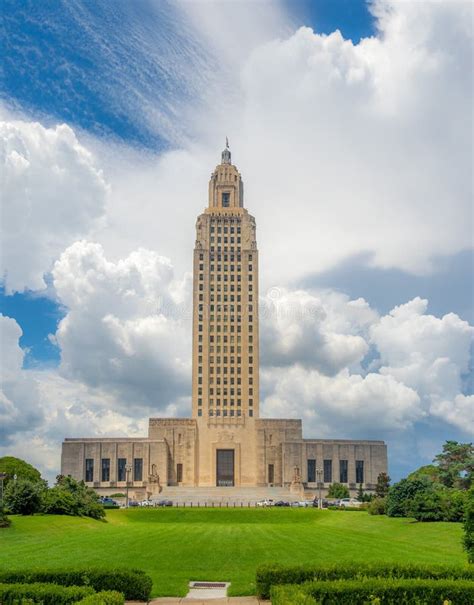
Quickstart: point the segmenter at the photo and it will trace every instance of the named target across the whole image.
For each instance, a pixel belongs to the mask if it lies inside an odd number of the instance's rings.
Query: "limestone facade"
[[[379,473],[387,471],[387,448],[383,441],[303,439],[301,419],[268,419],[259,417],[259,333],[258,310],[258,256],[255,220],[243,206],[243,182],[227,147],[210,179],[208,208],[197,218],[193,273],[193,339],[192,418],[150,418],[148,437],[139,439],[119,438],[66,438],[62,448],[61,472],[82,480],[103,493],[123,492],[127,483],[133,497],[156,496],[164,487],[179,486],[186,490],[218,486],[231,488],[278,487],[290,489],[295,482],[308,490],[321,486],[323,495],[332,482],[344,482],[354,494],[360,483],[367,490],[373,490]]]

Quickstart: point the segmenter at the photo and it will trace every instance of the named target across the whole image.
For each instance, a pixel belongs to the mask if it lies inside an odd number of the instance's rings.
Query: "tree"
[[[474,486],[472,486],[469,491],[465,508],[464,525],[464,536],[463,543],[464,547],[467,552],[469,562],[474,564]]]
[[[364,493],[362,483],[360,483],[358,488],[357,499],[360,502],[364,502]]]
[[[429,479],[434,482],[440,483],[440,472],[438,466],[432,465],[426,465],[421,467],[415,471],[409,474],[407,478],[409,480],[421,479],[425,478]]]
[[[473,482],[474,474],[474,445],[471,443],[460,443],[456,441],[447,441],[443,446],[443,452],[437,455],[433,462],[438,466],[440,481],[447,487],[455,487],[463,489],[469,489]]]
[[[104,508],[94,490],[86,486],[83,481],[78,481],[68,476],[58,475],[55,486],[43,493],[42,502],[42,511],[49,514],[60,514],[76,516],[87,516],[97,519],[102,519],[105,515]]]
[[[15,481],[10,481],[4,491],[4,502],[7,510],[13,514],[30,515],[39,512],[41,504],[41,495],[45,488],[42,482],[35,482],[25,479],[19,479]]]
[[[12,479],[13,481],[15,474],[18,479],[23,479],[28,480],[34,483],[43,482],[40,472],[30,464],[21,459],[10,456],[0,457],[0,472],[6,473],[6,476],[4,480],[4,486],[5,488]]]
[[[368,506],[368,511],[370,515],[382,515],[386,514],[386,498],[375,497],[371,501]]]
[[[440,521],[444,520],[441,495],[436,490],[432,488],[425,489],[427,490],[417,492],[407,505],[407,510],[408,516],[413,517],[418,521]]]
[[[390,478],[387,473],[383,472],[378,475],[377,479],[377,483],[375,489],[375,494],[377,498],[384,498],[388,495],[390,483]]]
[[[348,498],[350,495],[348,488],[344,485],[340,483],[332,483],[329,488],[328,492],[327,497],[337,499]]]
[[[390,488],[387,498],[387,515],[391,517],[403,517],[408,516],[408,511],[412,500],[418,492],[424,492],[431,487],[431,481],[425,478],[424,479],[414,480],[403,479]]]

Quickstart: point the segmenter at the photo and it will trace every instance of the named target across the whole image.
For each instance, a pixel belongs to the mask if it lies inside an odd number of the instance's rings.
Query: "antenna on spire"
[[[231,153],[229,147],[228,137],[226,137],[226,146],[223,152],[222,153],[222,159],[221,163],[224,164],[231,164]]]

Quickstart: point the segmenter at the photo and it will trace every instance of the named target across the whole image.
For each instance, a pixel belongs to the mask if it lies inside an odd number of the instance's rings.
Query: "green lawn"
[[[12,517],[13,522],[10,528],[0,530],[0,568],[59,567],[85,565],[113,565],[142,568],[152,576],[154,583],[153,596],[171,595],[180,596],[185,594],[188,580],[224,580],[232,582],[231,595],[253,594],[255,590],[255,570],[258,563],[274,561],[288,564],[348,561],[390,561],[463,564],[467,560],[461,548],[462,524],[446,523],[421,524],[405,519],[392,519],[360,512],[319,511],[311,509],[140,509],[108,511],[107,522],[59,516]]]

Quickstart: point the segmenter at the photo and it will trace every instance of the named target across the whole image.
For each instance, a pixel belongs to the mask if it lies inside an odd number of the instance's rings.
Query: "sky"
[[[4,1],[3,67],[0,132],[2,171],[0,326],[1,332],[0,455],[17,455],[36,465],[50,481],[60,470],[60,443],[65,436],[144,436],[149,416],[189,416],[191,380],[191,267],[195,219],[206,205],[208,180],[228,136],[233,158],[245,181],[245,205],[256,218],[260,254],[261,326],[261,408],[263,416],[303,418],[305,437],[385,439],[389,447],[389,473],[395,481],[433,458],[445,440],[471,441],[474,436],[472,230],[472,4],[468,2],[383,0],[211,1],[118,0]]]

